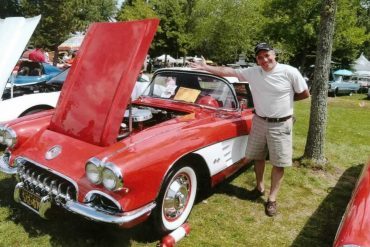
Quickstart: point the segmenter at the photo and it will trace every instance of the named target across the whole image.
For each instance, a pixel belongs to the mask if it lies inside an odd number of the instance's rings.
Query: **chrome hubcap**
[[[168,188],[166,192],[164,200],[163,207],[164,216],[169,220],[174,220],[180,216],[186,208],[187,204],[190,194],[190,189],[191,183],[188,176],[185,174],[180,174],[173,179]]]

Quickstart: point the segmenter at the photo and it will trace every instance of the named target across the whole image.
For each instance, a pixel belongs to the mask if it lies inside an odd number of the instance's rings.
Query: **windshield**
[[[150,87],[146,90],[145,94],[152,97],[187,102],[216,108],[231,109],[237,109],[237,103],[233,91],[229,85],[219,78],[208,75],[190,73],[172,72],[164,72],[158,74],[154,77]]]

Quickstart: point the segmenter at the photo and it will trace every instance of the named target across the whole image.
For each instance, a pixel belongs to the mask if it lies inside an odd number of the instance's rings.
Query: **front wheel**
[[[197,190],[197,176],[193,168],[187,165],[183,165],[171,171],[165,180],[157,200],[157,206],[154,211],[153,214],[154,225],[159,234],[165,234],[178,228],[186,221],[193,207]]]

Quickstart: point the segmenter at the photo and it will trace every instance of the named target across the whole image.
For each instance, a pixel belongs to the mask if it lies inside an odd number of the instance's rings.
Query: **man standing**
[[[248,139],[248,143],[246,153],[246,162],[253,160],[255,161],[254,169],[256,178],[256,186],[252,193],[255,199],[264,195],[264,180],[265,160],[268,152],[270,161],[273,166],[271,174],[271,187],[265,209],[267,216],[275,216],[277,212],[277,206],[276,199],[284,174],[284,168],[292,165],[292,129],[293,101],[302,100],[310,96],[306,83],[300,72],[295,68],[288,65],[277,63],[274,49],[266,43],[259,43],[255,48],[255,55],[258,66],[242,69],[234,69],[226,67],[217,67],[207,65],[204,60],[199,63],[190,63],[191,67],[198,69],[205,70],[220,76],[234,76],[243,81],[248,81],[250,86],[255,108],[255,116],[252,121],[252,128]]]

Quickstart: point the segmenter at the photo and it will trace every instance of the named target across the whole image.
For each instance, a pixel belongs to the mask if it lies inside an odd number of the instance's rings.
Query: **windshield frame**
[[[182,103],[187,104],[195,105],[203,108],[207,108],[220,110],[227,111],[237,111],[240,109],[240,105],[236,95],[235,89],[227,79],[205,72],[195,70],[175,69],[170,69],[160,69],[155,72],[150,83],[142,96],[159,99]],[[184,75],[187,76],[194,76],[207,78],[219,81],[224,84],[228,91],[229,92],[225,92],[232,97],[232,101],[235,106],[233,107],[225,107],[223,106],[217,107],[210,105],[206,105],[197,103],[197,101],[191,102],[175,99],[175,97],[169,97],[167,98],[154,95],[154,84],[158,76],[165,76],[170,77],[171,75],[178,76]],[[176,95],[171,95],[174,96]]]

